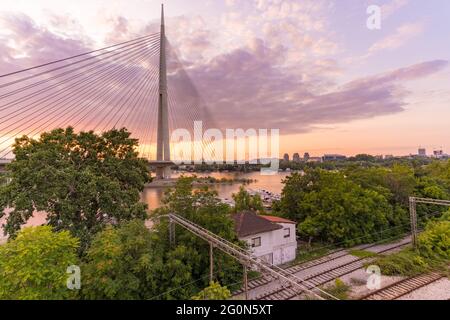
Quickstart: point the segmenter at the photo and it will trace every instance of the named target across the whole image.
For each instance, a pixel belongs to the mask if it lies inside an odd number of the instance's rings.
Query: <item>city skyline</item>
[[[445,40],[449,30],[445,12],[450,11],[450,3],[439,1],[426,2],[414,0],[359,1],[271,1],[267,0],[251,1],[228,0],[221,1],[190,1],[165,1],[168,39],[182,53],[180,57],[194,83],[205,99],[219,125],[225,127],[257,128],[261,126],[280,129],[280,154],[309,151],[313,155],[332,153],[351,155],[364,153],[404,155],[415,154],[419,146],[425,147],[430,154],[435,149],[449,150],[450,111],[447,104],[450,99],[450,43]],[[2,61],[1,74],[137,37],[158,29],[160,1],[80,1],[73,5],[52,0],[20,1],[0,5],[1,37],[0,57]],[[377,4],[382,8],[381,30],[369,30],[366,25],[368,5]]]

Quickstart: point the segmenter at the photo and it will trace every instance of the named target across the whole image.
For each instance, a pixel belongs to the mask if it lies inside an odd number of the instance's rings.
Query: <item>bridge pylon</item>
[[[158,109],[157,138],[157,154],[156,161],[150,161],[150,165],[156,168],[156,179],[169,179],[171,176],[171,172],[170,168],[173,164],[170,158],[170,145],[169,132],[168,109],[167,71],[166,58],[166,40],[165,33],[164,10],[164,6],[162,3],[161,8],[160,46],[159,75]]]

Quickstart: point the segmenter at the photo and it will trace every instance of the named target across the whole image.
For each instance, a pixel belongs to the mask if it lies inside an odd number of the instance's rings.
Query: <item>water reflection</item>
[[[283,186],[282,181],[289,173],[284,172],[268,176],[262,175],[258,172],[245,173],[227,172],[213,172],[209,173],[196,173],[197,176],[211,176],[219,179],[222,178],[232,178],[251,179],[256,181],[247,185],[246,188],[257,189],[263,189],[271,192],[280,193]],[[150,210],[157,208],[161,205],[161,202],[164,195],[165,187],[155,188],[151,187],[145,189],[142,195],[142,200],[148,204]],[[226,198],[231,199],[232,194],[237,192],[241,184],[237,183],[232,184],[219,184],[211,185],[212,189],[216,190],[221,198]],[[174,178],[180,176],[180,174],[174,174]]]

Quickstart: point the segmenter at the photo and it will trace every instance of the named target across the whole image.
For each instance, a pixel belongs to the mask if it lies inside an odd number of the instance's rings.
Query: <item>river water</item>
[[[276,193],[280,193],[283,187],[282,180],[290,173],[283,172],[273,175],[261,175],[260,172],[243,173],[231,172],[211,172],[209,173],[195,173],[196,175],[201,177],[210,176],[217,178],[229,178],[250,179],[256,181],[244,186],[247,188],[265,190]],[[160,206],[166,188],[162,187],[150,187],[145,189],[142,195],[142,200],[148,204],[150,210],[154,209]],[[234,183],[232,184],[218,184],[212,185],[209,187],[217,191],[220,198],[224,198],[231,199],[232,194],[238,192],[241,183]],[[175,178],[181,175],[176,173],[172,175]]]
[[[276,193],[280,193],[283,187],[282,180],[290,173],[282,172],[272,175],[261,175],[260,172],[243,173],[231,172],[210,172],[208,173],[194,173],[198,176],[204,177],[211,176],[217,178],[231,178],[250,179],[255,181],[246,185],[246,188],[265,190]],[[162,187],[149,187],[144,190],[141,199],[148,204],[149,210],[152,210],[159,207],[164,195],[164,191],[168,188]],[[211,185],[210,187],[218,192],[219,197],[225,199],[225,198],[230,199],[232,194],[238,192],[241,183],[234,183],[232,184],[219,184]],[[40,225],[45,223],[45,212],[36,212],[32,218],[28,221],[27,225]],[[0,218],[0,244],[7,239],[3,235],[3,231],[1,225],[5,223],[6,217]],[[181,175],[175,172],[172,178],[176,178]]]

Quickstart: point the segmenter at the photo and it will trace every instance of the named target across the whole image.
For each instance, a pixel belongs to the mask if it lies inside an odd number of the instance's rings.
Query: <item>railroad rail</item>
[[[343,276],[362,268],[365,262],[369,262],[371,258],[354,258],[356,259],[346,263],[327,270],[316,273],[303,278],[303,282],[302,284],[310,290],[327,283],[335,279]],[[300,295],[300,294],[305,292],[300,292],[297,290],[293,290],[289,285],[281,288],[276,289],[255,297],[254,300],[288,300]],[[399,244],[376,252],[378,254],[387,253],[410,244],[412,242],[408,241],[408,242]]]
[[[309,289],[305,284],[305,280],[301,279],[285,270],[278,267],[256,257],[243,248],[227,240],[222,238],[206,229],[179,215],[173,213],[164,216],[168,217],[171,225],[175,223],[206,241],[210,243],[212,250],[212,247],[216,248],[238,260],[242,264],[247,267],[255,268],[261,271],[269,274],[273,277],[278,279],[283,287],[289,287],[294,291],[303,292],[307,292],[318,299],[324,299],[323,297],[312,291],[313,290],[318,290],[331,298],[338,300],[338,299],[330,294],[325,292],[319,288]],[[170,236],[172,241],[175,241],[174,233]]]
[[[436,272],[432,272],[434,273],[425,274],[407,278],[393,283],[385,287],[361,297],[360,300],[394,300],[432,283],[444,278],[444,275]]]
[[[304,262],[299,263],[286,268],[285,270],[290,273],[295,273],[325,264],[343,257],[352,255],[349,252],[350,249],[337,249],[320,258]],[[265,274],[248,282],[248,289],[252,290],[261,287],[270,283],[276,279],[269,275]],[[360,245],[354,248],[358,250],[364,250],[381,245],[378,243],[373,244]],[[246,290],[243,288],[239,288],[233,292],[233,296],[237,296],[243,293]]]
[[[290,273],[295,273],[314,267],[333,261],[351,254],[349,253],[348,249],[337,249],[319,258],[304,262],[299,263],[288,267],[284,269]],[[254,289],[265,285],[275,280],[274,278],[269,275],[263,275],[248,282],[248,289]],[[356,248],[359,250],[363,250],[371,248],[376,246],[379,244],[369,244],[365,245],[359,246]],[[243,287],[233,292],[233,296],[235,296],[243,293],[245,290]]]

